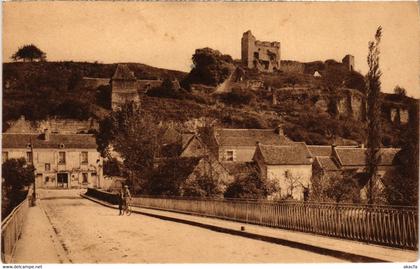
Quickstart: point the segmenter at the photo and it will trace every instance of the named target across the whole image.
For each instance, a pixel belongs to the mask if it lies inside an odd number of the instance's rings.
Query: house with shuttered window
[[[102,158],[97,150],[97,144],[94,136],[89,134],[59,134],[51,133],[47,130],[43,133],[2,133],[2,162],[12,158],[25,158],[27,162],[34,165],[35,169],[35,179],[36,187],[47,188],[58,188],[101,187],[103,179],[103,171],[102,173],[103,162]]]

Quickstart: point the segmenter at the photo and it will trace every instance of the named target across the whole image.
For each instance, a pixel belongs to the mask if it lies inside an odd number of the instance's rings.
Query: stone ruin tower
[[[343,65],[349,70],[347,71],[354,71],[355,67],[355,63],[354,56],[349,54],[347,54],[342,60]]]
[[[137,80],[134,74],[127,65],[123,64],[118,64],[115,73],[111,79],[112,95],[112,109],[115,110],[124,103],[128,101],[133,101],[138,103],[140,100],[137,88]]]
[[[280,69],[280,42],[276,42],[261,41],[257,40],[252,34],[250,30],[246,31],[248,32],[243,33],[241,44],[241,58],[242,62],[246,67],[251,68],[255,68],[261,71],[268,72],[272,72]]]

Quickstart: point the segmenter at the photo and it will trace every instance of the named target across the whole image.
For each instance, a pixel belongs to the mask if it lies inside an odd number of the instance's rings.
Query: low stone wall
[[[119,203],[119,199],[118,194],[109,192],[107,192],[92,188],[88,188],[86,193],[85,195],[107,202],[114,205],[118,205]]]

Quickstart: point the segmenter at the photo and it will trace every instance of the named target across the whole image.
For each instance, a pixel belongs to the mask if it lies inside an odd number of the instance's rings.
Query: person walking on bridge
[[[127,211],[127,209],[129,205],[130,204],[128,204],[131,199],[131,195],[129,190],[128,185],[124,185],[124,188],[122,190],[122,196],[123,206],[123,210],[122,214],[124,214],[124,211]]]

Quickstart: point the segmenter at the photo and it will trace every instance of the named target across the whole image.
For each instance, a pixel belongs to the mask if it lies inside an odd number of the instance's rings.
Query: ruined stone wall
[[[106,86],[110,84],[110,79],[108,78],[99,78],[83,77],[83,87],[86,88],[95,89],[99,87],[100,86]]]
[[[355,94],[352,94],[350,99],[350,103],[352,115],[353,118],[359,120],[364,120],[365,118],[365,108],[364,110],[365,105],[365,101],[363,97],[359,95]]]
[[[364,96],[356,90],[348,89],[342,89],[339,93],[336,104],[336,109],[339,115],[347,117],[351,117],[361,121],[365,120],[366,114],[366,101]]]
[[[408,109],[402,108],[399,111],[400,119],[400,123],[405,124],[409,122],[409,113]]]
[[[249,68],[256,68],[261,71],[272,72],[275,70],[279,70],[281,65],[280,61],[281,57],[280,52],[280,42],[275,42],[259,41],[252,35],[251,31],[246,31],[243,35],[241,42],[241,53],[242,63]]]
[[[343,65],[348,69],[346,70],[353,71],[355,70],[355,60],[353,55],[348,54],[348,55],[345,56],[342,60]]]
[[[303,74],[305,69],[305,67],[303,63],[296,62],[294,61],[281,61],[281,63],[280,70],[284,72],[291,73],[299,73]]]
[[[146,93],[148,93],[146,92],[152,88],[160,87],[162,85],[163,81],[161,80],[137,80],[137,85],[138,93],[142,94]]]

